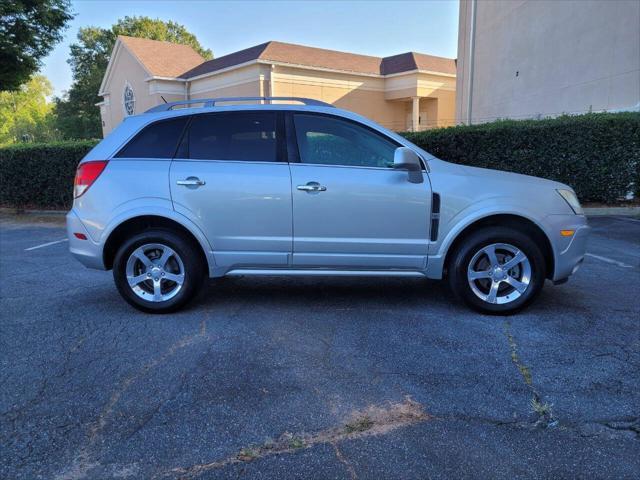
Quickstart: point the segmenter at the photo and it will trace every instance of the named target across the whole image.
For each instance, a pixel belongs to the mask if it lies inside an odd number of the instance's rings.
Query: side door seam
[[[290,185],[291,222],[291,245],[290,252],[288,256],[288,264],[291,268],[293,265],[293,260],[295,240],[294,202],[293,174],[291,168],[291,163],[299,163],[299,154],[297,144],[295,140],[295,132],[293,124],[293,116],[291,112],[284,111],[283,114],[284,120],[283,124],[286,144],[286,159],[289,173]]]
[[[174,202],[173,198],[173,194],[171,182],[171,171],[176,157],[181,148],[182,144],[187,137],[186,152],[187,150],[187,160],[189,156],[188,145],[188,134],[192,120],[193,116],[189,115],[186,123],[180,136],[173,154],[170,160],[169,167],[167,172],[168,178],[169,194],[171,205],[173,210],[176,211]]]

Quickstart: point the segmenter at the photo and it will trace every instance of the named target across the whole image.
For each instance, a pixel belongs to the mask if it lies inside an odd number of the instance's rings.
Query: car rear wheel
[[[195,245],[180,235],[171,231],[159,230],[150,230],[139,234],[127,241],[118,249],[114,261],[113,274],[116,285],[120,293],[127,302],[142,311],[153,313],[165,313],[177,310],[186,304],[197,292],[202,282],[205,270],[202,259]]]
[[[542,289],[546,275],[546,264],[541,250],[532,238],[521,232],[507,227],[493,227],[477,231],[461,242],[453,253],[448,268],[448,281],[453,292],[467,304],[482,313],[507,315],[517,312],[532,302]]]

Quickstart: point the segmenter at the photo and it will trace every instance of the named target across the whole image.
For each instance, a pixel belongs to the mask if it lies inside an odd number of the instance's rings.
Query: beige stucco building
[[[524,118],[584,113],[591,111],[637,110],[640,106],[640,0],[460,0],[456,116],[459,123],[478,123],[503,118]]]
[[[191,47],[146,39],[120,36],[116,43],[99,92],[103,99],[99,106],[105,135],[121,122],[125,115],[139,113],[163,102],[212,97],[257,96],[292,96],[318,99],[364,115],[394,130],[416,130],[453,124],[455,120],[455,99],[456,69],[454,60],[411,52],[383,58],[321,49],[272,41],[205,62]]]

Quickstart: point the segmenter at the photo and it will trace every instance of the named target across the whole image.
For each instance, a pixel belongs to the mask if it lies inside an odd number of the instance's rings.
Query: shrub
[[[507,120],[471,126],[459,126],[414,133],[408,132],[402,134],[411,141],[440,159],[466,165],[510,171],[560,181],[573,187],[581,201],[613,203],[622,199],[635,188],[636,194],[640,193],[640,113],[635,112],[590,114],[578,116],[565,116],[553,119],[513,121]]]
[[[613,203],[623,199],[633,188],[640,197],[640,112],[590,114],[579,116],[566,116],[554,119],[514,121],[508,120],[479,125],[450,127],[414,133],[410,132],[402,133],[410,140],[439,158],[461,164],[516,172],[560,181],[574,187],[581,201]],[[72,205],[72,184],[78,162],[98,141],[71,141],[54,143],[18,145],[0,148],[0,205],[21,208],[67,209]]]
[[[78,163],[98,141],[69,141],[64,142],[16,145],[0,149],[0,205],[20,208],[69,209],[73,200],[73,181]]]

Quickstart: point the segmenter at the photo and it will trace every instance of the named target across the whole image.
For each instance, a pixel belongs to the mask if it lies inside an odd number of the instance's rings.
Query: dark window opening
[[[147,126],[140,132],[124,147],[119,151],[116,157],[123,158],[173,158],[176,148],[188,119],[186,116],[183,116],[167,120],[159,121]]]
[[[274,112],[261,112],[245,111],[198,115],[193,117],[188,134],[188,154],[190,159],[215,160],[260,161],[277,162],[276,116]]]
[[[393,166],[394,153],[398,145],[386,138],[367,128],[348,121],[329,116],[306,114],[294,114],[296,137],[302,163],[384,168]]]

